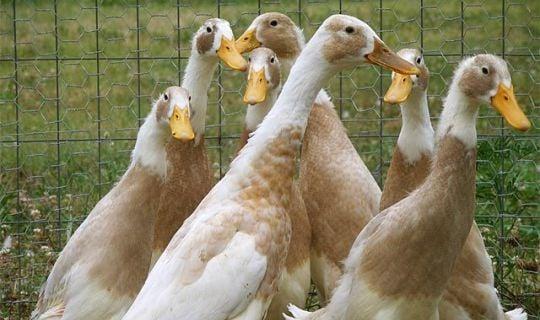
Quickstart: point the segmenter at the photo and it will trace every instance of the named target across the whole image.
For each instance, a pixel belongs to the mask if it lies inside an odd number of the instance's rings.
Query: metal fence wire
[[[301,27],[308,39],[324,19],[333,13],[347,13],[367,21],[391,48],[422,47],[430,71],[429,102],[435,126],[453,69],[463,56],[485,52],[498,54],[508,61],[518,99],[533,123],[533,130],[521,135],[506,129],[503,120],[489,108],[482,108],[478,122],[479,139],[476,218],[493,261],[497,288],[505,307],[524,306],[533,319],[539,319],[540,307],[538,276],[539,254],[539,194],[540,42],[540,1],[502,0],[459,0],[295,1],[209,1],[151,0],[14,1],[0,0],[0,242],[0,319],[26,319],[35,304],[38,290],[66,241],[96,203],[111,187],[126,168],[138,129],[154,98],[167,86],[179,84],[190,53],[190,38],[202,22],[212,16],[229,20],[236,35],[240,34],[257,14],[270,11],[285,12]],[[369,66],[342,73],[331,81],[328,90],[355,146],[381,186],[400,127],[399,107],[383,105],[382,99],[391,75],[377,67]],[[210,91],[206,136],[216,181],[228,170],[242,128],[245,109],[241,99],[245,75],[220,67]]]

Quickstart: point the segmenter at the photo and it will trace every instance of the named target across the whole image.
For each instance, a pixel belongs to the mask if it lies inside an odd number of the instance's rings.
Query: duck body
[[[352,144],[330,100],[323,93],[315,104],[310,115],[302,148],[300,179],[301,190],[312,228],[312,245],[311,249],[312,279],[319,290],[323,304],[330,297],[343,271],[343,262],[346,258],[356,237],[378,211],[381,192],[375,180]]]
[[[139,132],[130,167],[119,181],[106,196],[101,199],[69,240],[62,251],[40,293],[37,306],[32,315],[32,319],[120,319],[128,309],[144,283],[150,264],[155,215],[166,174],[166,154],[165,145],[170,134],[165,118],[172,118],[172,108],[180,105],[185,109],[188,104],[188,94],[183,88],[171,87],[167,91],[171,98],[171,103],[164,101],[162,96],[156,103]]]

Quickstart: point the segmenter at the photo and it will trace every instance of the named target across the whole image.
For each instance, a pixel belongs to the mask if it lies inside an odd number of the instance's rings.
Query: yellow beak
[[[398,73],[395,73],[391,84],[384,97],[384,101],[391,104],[402,103],[407,99],[411,92],[413,87],[413,83],[411,77],[407,75],[403,75]]]
[[[247,52],[249,52],[256,48],[260,47],[262,45],[256,38],[255,31],[257,30],[253,29],[249,30],[249,29],[243,33],[241,37],[237,39],[235,43],[236,47],[240,54]]]
[[[377,65],[390,69],[397,73],[408,75],[416,74],[416,75],[420,74],[420,69],[415,66],[407,61],[401,58],[395,53],[390,50],[382,41],[375,37],[374,42],[374,47],[373,51],[365,56],[368,62]]]
[[[172,136],[176,139],[185,142],[195,139],[195,135],[190,121],[190,115],[189,108],[183,108],[181,109],[175,105],[172,116],[169,120],[169,124],[171,129]]]
[[[238,51],[234,43],[234,39],[230,40],[222,36],[220,47],[217,52],[218,57],[228,66],[232,69],[240,71],[245,71],[248,65],[246,61]]]
[[[251,71],[248,78],[247,87],[243,98],[243,102],[247,104],[254,105],[265,101],[267,92],[267,81],[265,77],[265,71],[263,67],[260,71]]]
[[[527,131],[531,126],[530,122],[519,106],[515,97],[513,90],[513,85],[509,88],[502,84],[499,84],[498,90],[496,94],[491,99],[491,104],[507,121],[511,126],[518,130],[523,131]]]

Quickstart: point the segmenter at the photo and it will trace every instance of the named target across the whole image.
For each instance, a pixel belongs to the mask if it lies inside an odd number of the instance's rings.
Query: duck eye
[[[192,97],[190,96],[189,95],[188,100],[191,101]]]
[[[211,27],[207,27],[206,30],[209,34],[210,33],[212,32],[212,28]]]
[[[251,62],[251,57],[249,57],[248,60],[248,62]]]
[[[272,63],[276,62],[275,61],[275,57],[272,57],[270,61]]]
[[[345,32],[350,34],[354,32],[354,28],[350,26],[348,26],[347,28],[346,26]]]
[[[422,57],[418,57],[416,61],[418,63],[416,64],[420,64],[422,60]]]
[[[277,20],[272,20],[270,23],[270,25],[274,27],[277,26],[278,23]]]
[[[168,96],[165,92],[164,96],[164,100],[167,101],[168,100]]]
[[[482,73],[486,75],[490,72],[489,71],[487,67],[482,67]]]

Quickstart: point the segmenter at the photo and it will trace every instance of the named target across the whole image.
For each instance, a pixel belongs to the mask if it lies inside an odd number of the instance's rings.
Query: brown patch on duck
[[[291,234],[291,223],[287,213],[291,207],[292,184],[296,168],[295,163],[296,156],[301,142],[302,134],[301,128],[285,128],[267,145],[266,150],[250,165],[253,169],[253,175],[238,196],[238,201],[253,216],[244,223],[244,227],[257,238],[257,248],[260,253],[267,257],[267,268],[265,276],[257,293],[258,297],[267,298],[275,293],[280,272],[285,265]],[[253,218],[257,223],[253,224]]]
[[[286,261],[286,266],[287,270],[291,270],[302,265],[310,256],[311,233],[311,229],[304,202],[301,195],[298,182],[294,182],[292,186],[291,200],[287,213],[291,221],[291,226],[292,230],[290,244]],[[252,132],[245,128],[239,141],[238,152],[247,144],[248,137]]]
[[[261,42],[263,47],[271,48],[279,57],[287,59],[294,58],[298,56],[301,50],[297,39],[297,35],[295,31],[296,26],[292,20],[287,16],[283,14],[275,12],[265,14],[265,18],[260,23],[256,31],[256,37]],[[278,24],[272,27],[271,23],[274,19]]]
[[[430,76],[429,71],[426,66],[418,66],[418,67],[420,70],[420,75],[417,76],[417,84],[422,90],[426,90],[428,86],[429,82],[429,78]]]
[[[166,102],[162,99],[160,99],[157,103],[156,115],[156,119],[158,122],[162,120],[163,119],[167,119],[168,111],[168,103]]]
[[[291,221],[291,227],[292,231],[289,249],[286,261],[286,267],[289,272],[303,265],[310,257],[311,235],[311,228],[304,202],[301,195],[298,180],[293,184],[292,191],[292,198],[289,210],[287,211]]]
[[[469,68],[465,70],[458,83],[459,87],[467,96],[472,97],[482,96],[488,94],[489,91],[496,86],[495,79],[496,74],[493,69],[491,61],[488,57],[485,57],[480,55],[475,58],[475,65],[484,66],[488,68],[489,72],[487,75],[482,73],[481,68]]]
[[[327,23],[327,29],[333,32],[330,40],[326,41],[323,48],[323,54],[327,61],[333,63],[349,56],[354,56],[358,54],[358,50],[366,45],[366,39],[361,29],[355,27],[353,33],[346,33],[345,29],[349,26],[338,20]]]
[[[363,280],[371,290],[383,297],[416,298],[429,298],[438,299],[442,294],[450,278],[453,266],[461,251],[472,225],[475,207],[475,175],[476,149],[468,149],[460,140],[447,134],[440,142],[431,173],[421,187],[410,196],[379,214],[369,227],[369,232],[362,233],[363,249],[357,270],[357,276]]]
[[[271,59],[275,56],[272,56],[268,58],[268,69],[270,76],[269,82],[270,82],[272,88],[276,88],[280,84],[281,78],[281,73],[279,65],[277,60],[273,63],[271,63]]]
[[[130,168],[115,187],[100,200],[80,227],[70,239],[56,262],[48,279],[46,286],[54,289],[43,291],[39,296],[36,312],[44,312],[50,307],[49,303],[56,303],[64,298],[56,295],[63,292],[62,288],[69,279],[64,278],[75,265],[85,266],[81,270],[88,270],[88,277],[97,283],[103,290],[107,290],[111,297],[120,299],[127,297],[134,299],[143,285],[149,270],[151,255],[152,233],[162,181],[159,177],[137,164]]]
[[[154,238],[153,249],[162,253],[174,235],[183,223],[194,211],[200,202],[210,190],[213,184],[212,173],[209,162],[206,148],[203,137],[197,145],[194,141],[184,142],[173,139],[169,141],[166,147],[169,166],[166,179],[160,197],[160,201],[154,231]]]
[[[333,263],[336,268],[342,270],[342,262],[348,255],[352,245],[357,236],[374,215],[378,213],[380,196],[380,189],[351,142],[339,117],[329,101],[326,105],[315,104],[311,112],[303,141],[300,174],[300,186],[312,230],[312,250],[320,256],[324,256]],[[319,288],[334,288],[337,283],[325,284],[319,279],[313,279]]]
[[[409,195],[413,191],[421,185],[429,174],[431,169],[431,163],[432,155],[422,154],[421,158],[415,162],[411,164],[407,162],[398,145],[397,147],[396,145],[384,185],[384,187],[381,198],[380,209],[382,211],[387,208],[398,202]]]
[[[205,31],[196,37],[195,42],[196,40],[196,45],[197,51],[199,54],[203,54],[209,51],[212,47],[215,39],[216,33],[216,27],[213,25],[208,25],[207,28],[211,28],[213,30],[210,32]]]
[[[252,131],[246,128],[244,128],[240,136],[236,153],[238,154],[243,148],[246,145],[250,135]]]

